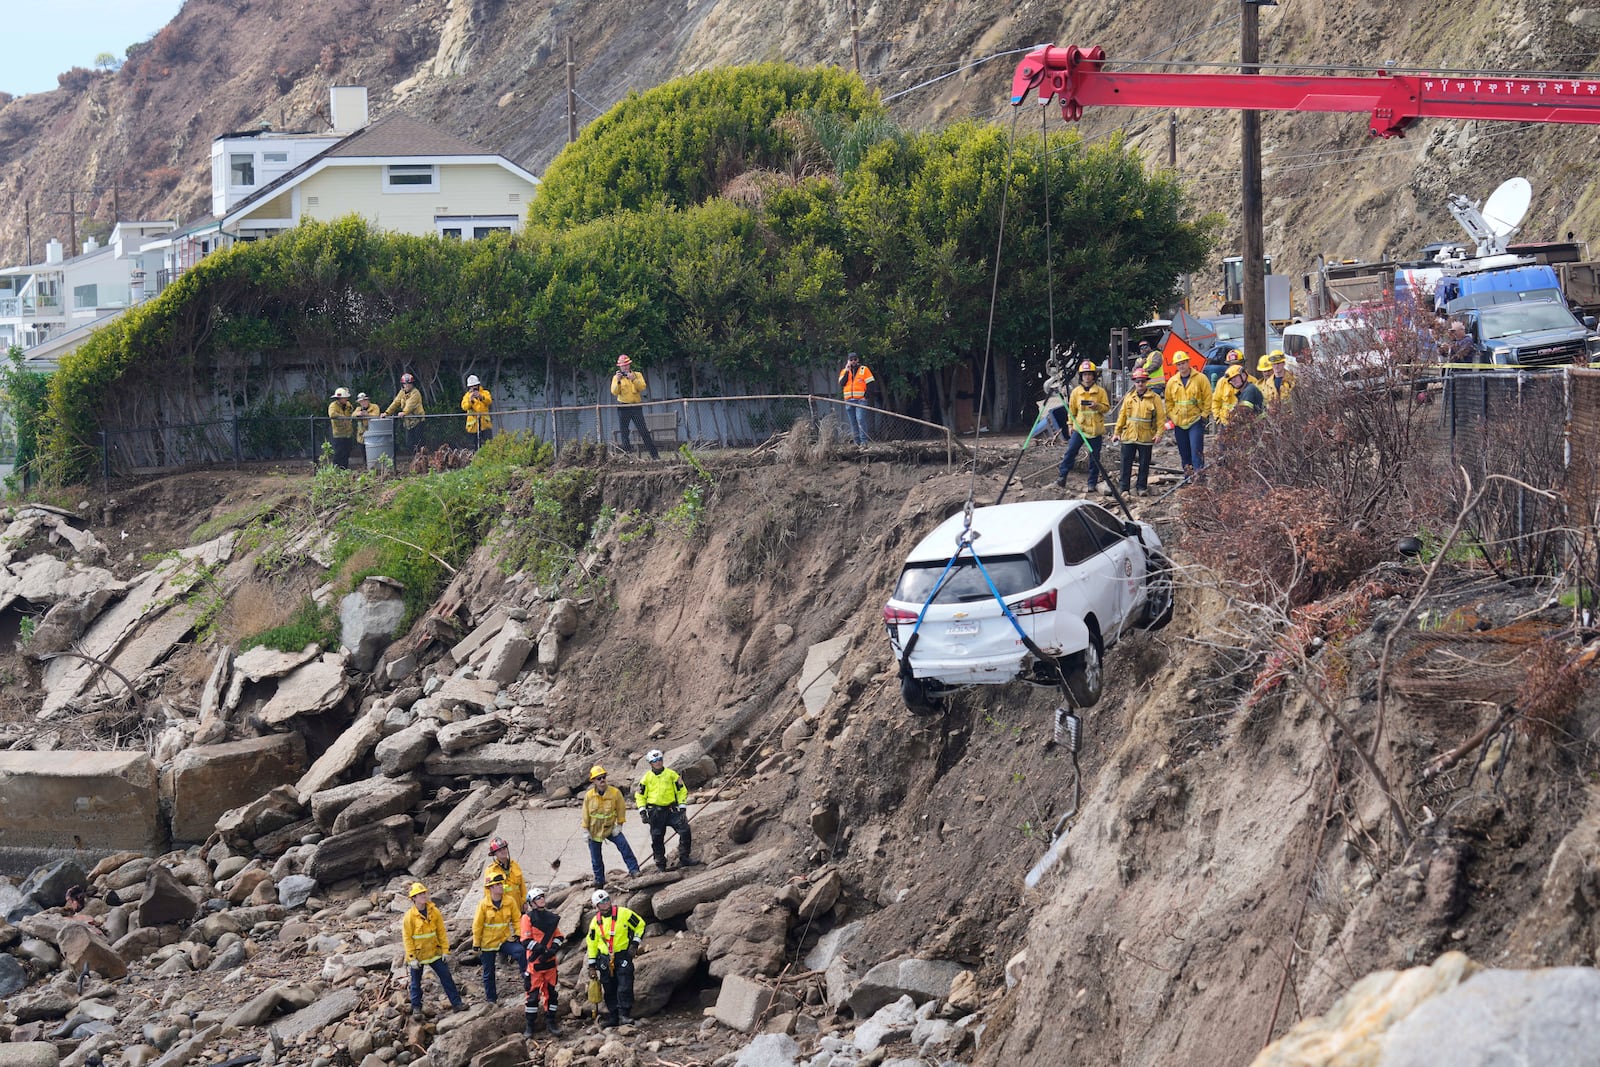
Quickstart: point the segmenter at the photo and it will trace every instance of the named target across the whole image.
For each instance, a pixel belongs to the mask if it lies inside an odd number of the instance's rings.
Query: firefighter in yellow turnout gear
[[[1130,491],[1130,476],[1136,458],[1138,462],[1136,489],[1142,496],[1148,493],[1148,477],[1154,443],[1161,433],[1166,417],[1163,400],[1149,389],[1149,374],[1141,366],[1131,373],[1135,391],[1125,397],[1120,407],[1112,441],[1122,441],[1120,490],[1125,494]]]
[[[444,918],[438,907],[430,901],[427,888],[418,881],[410,886],[409,895],[411,903],[402,920],[402,938],[410,976],[409,996],[412,1013],[419,1014],[422,1010],[422,967],[427,966],[434,970],[453,1009],[460,1010],[463,1006],[446,961],[449,944]]]
[[[502,873],[494,869],[485,880],[485,895],[479,902],[473,922],[473,950],[479,956],[486,999],[491,1003],[497,1002],[496,964],[501,955],[511,959],[526,990],[526,959],[519,928],[521,897],[513,897],[506,890],[506,881]]]

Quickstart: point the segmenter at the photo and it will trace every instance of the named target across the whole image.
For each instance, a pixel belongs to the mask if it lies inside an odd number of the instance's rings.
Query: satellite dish
[[[1503,182],[1490,196],[1481,209],[1482,218],[1492,232],[1498,237],[1505,238],[1515,233],[1523,220],[1531,203],[1531,185],[1526,178],[1518,176]]]

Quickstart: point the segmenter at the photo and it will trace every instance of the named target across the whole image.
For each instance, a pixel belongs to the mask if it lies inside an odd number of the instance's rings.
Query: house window
[[[230,180],[232,185],[242,187],[249,187],[255,185],[254,158],[252,154],[233,154],[230,158]]]
[[[98,288],[97,284],[74,286],[73,295],[74,308],[78,309],[93,308],[98,306]]]
[[[462,237],[462,229],[459,227],[449,227],[441,230],[441,235],[447,239],[460,240]]]
[[[493,233],[511,233],[511,226],[475,226],[473,232],[474,240],[481,240]]]
[[[287,163],[288,157],[288,152],[264,152],[262,158],[264,164],[280,164]]]
[[[386,166],[385,189],[389,191],[400,192],[436,192],[438,187],[437,167],[430,165],[413,165],[397,164]]]

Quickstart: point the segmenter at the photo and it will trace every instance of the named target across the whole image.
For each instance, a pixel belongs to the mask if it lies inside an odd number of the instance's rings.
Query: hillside
[[[64,217],[69,190],[90,221],[79,232],[106,231],[115,198],[124,216],[196,218],[208,213],[208,142],[221,133],[269,123],[278,128],[323,129],[329,84],[366,84],[376,114],[397,106],[459,131],[539,172],[566,137],[564,41],[573,38],[583,122],[630,91],[714,65],[778,58],[798,64],[850,62],[847,6],[702,0],[691,4],[594,2],[580,7],[501,4],[498,0],[328,0],[190,0],[169,26],[136,47],[117,74],[78,70],[64,75],[62,89],[9,101],[0,108],[0,180],[10,193],[0,207],[0,259],[15,263],[23,254],[24,205],[31,205],[35,251],[50,236],[67,237]],[[1459,235],[1443,204],[1450,191],[1480,199],[1512,172],[1528,176],[1536,194],[1525,232],[1531,239],[1600,232],[1600,204],[1590,169],[1577,164],[1598,136],[1581,127],[1521,128],[1512,124],[1428,123],[1402,142],[1373,142],[1354,116],[1270,115],[1264,119],[1268,248],[1284,272],[1300,274],[1316,254],[1369,257]],[[999,16],[979,4],[892,1],[862,7],[861,62],[870,84],[888,96],[992,53],[1048,41],[1102,46],[1115,59],[1224,60],[1237,53],[1236,6],[1224,3],[1122,4],[1097,10],[1029,2]],[[1594,12],[1544,0],[1506,6],[1475,0],[1416,19],[1397,19],[1389,6],[1365,0],[1353,4],[1297,3],[1262,10],[1264,62],[1577,71],[1593,64],[1600,33]],[[1007,56],[910,92],[891,103],[895,116],[910,127],[972,116],[1011,120],[1006,98],[1014,57]],[[1178,167],[1190,178],[1197,206],[1235,214],[1236,119],[1228,114],[1180,112]],[[1158,165],[1166,161],[1167,112],[1090,113],[1082,127],[1092,137],[1124,132]]]
[[[879,614],[907,547],[975,490],[980,501],[998,493],[1012,457],[990,450],[975,477],[934,457],[885,449],[850,458],[792,441],[758,455],[703,455],[700,467],[569,458],[559,469],[595,475],[592,502],[614,518],[580,554],[577,623],[554,668],[528,666],[474,711],[449,707],[473,673],[498,669],[456,639],[473,626],[537,625],[554,593],[507,574],[493,549],[475,551],[438,602],[333,709],[275,719],[273,684],[245,686],[240,711],[208,718],[207,678],[230,653],[151,617],[146,632],[174,647],[137,677],[152,747],[170,759],[192,740],[300,734],[312,757],[339,749],[350,730],[384,738],[341,787],[321,776],[316,798],[402,802],[350,823],[315,799],[316,824],[280,794],[225,816],[205,846],[170,854],[171,877],[231,903],[191,928],[155,926],[153,899],[176,899],[147,860],[124,854],[96,874],[94,906],[108,927],[122,924],[128,980],[90,984],[85,1000],[118,1010],[102,1050],[173,1022],[195,1029],[189,1055],[232,1056],[272,1046],[255,1027],[272,1018],[295,1035],[275,1063],[433,1045],[428,1062],[461,1064],[517,1022],[479,1002],[475,972],[455,964],[472,1010],[423,1027],[405,1020],[403,978],[393,978],[395,917],[412,876],[401,868],[355,877],[335,844],[350,833],[412,831],[371,851],[386,864],[437,848],[423,875],[453,915],[474,893],[488,835],[513,835],[529,883],[549,885],[575,922],[588,889],[584,862],[551,863],[565,829],[530,849],[515,832],[545,817],[575,820],[571,799],[595,761],[629,782],[647,746],[697,770],[696,797],[725,803],[695,819],[696,850],[710,868],[618,882],[623,901],[656,917],[651,975],[676,967],[677,991],[651,976],[652,1007],[619,1043],[583,1029],[537,1047],[535,1063],[711,1062],[750,1039],[701,1017],[736,975],[796,982],[797,1003],[770,1012],[807,1055],[861,1039],[867,969],[906,956],[973,973],[940,1010],[951,1025],[921,1055],[967,1063],[1250,1063],[1268,1038],[1323,1011],[1368,971],[1450,960],[1449,949],[1504,969],[1589,963],[1596,942],[1583,887],[1594,862],[1592,697],[1545,729],[1530,720],[1442,765],[1482,718],[1471,702],[1432,698],[1426,684],[1381,710],[1375,674],[1392,631],[1418,679],[1428,650],[1478,664],[1471,698],[1495,698],[1505,673],[1490,662],[1513,621],[1554,634],[1571,618],[1539,588],[1505,585],[1468,559],[1447,565],[1424,603],[1431,629],[1419,631],[1408,610],[1424,576],[1416,563],[1384,563],[1321,618],[1371,620],[1339,637],[1344,676],[1331,712],[1297,684],[1258,688],[1267,665],[1245,635],[1263,616],[1187,560],[1186,526],[1166,499],[1139,502],[1187,568],[1177,618],[1165,632],[1131,636],[1109,654],[1106,697],[1085,716],[1083,810],[1036,890],[1023,883],[1072,793],[1068,760],[1050,741],[1054,693],[1017,686],[972,691],[929,718],[904,709]],[[335,480],[205,472],[113,488],[123,507],[88,525],[107,544],[128,530],[150,554],[276,514],[278,532],[244,538],[217,581],[235,592],[220,638],[260,622],[263,582],[288,598],[320,581],[317,511]],[[6,730],[17,747],[113,742],[132,727],[115,693],[86,697],[94,711]],[[550,753],[510,777],[461,759],[451,737],[495,721],[519,744]],[[16,1041],[43,1034],[39,1003],[78,1005],[65,975],[50,970],[9,1002]],[[807,710],[798,690],[813,646],[828,640],[834,681],[827,700]],[[1050,498],[1050,455],[1032,455],[1009,499]],[[499,529],[529,530],[550,499],[537,491],[507,504]],[[320,997],[358,1012],[336,1026],[283,1014]],[[1380,735],[1402,822],[1360,754]],[[29,676],[11,711],[32,711],[42,668],[9,658],[0,668]],[[50,911],[18,922],[24,937],[60,938]],[[314,878],[308,910],[277,903],[305,872]],[[19,558],[70,551],[39,536],[11,542]],[[915,1057],[909,1023],[881,1047]],[[141,877],[149,916],[128,924]],[[567,989],[579,988],[575,954],[562,969]],[[393,487],[361,485],[360,495],[381,501]],[[453,697],[427,702],[448,672]],[[142,990],[158,984],[164,999],[146,1008]]]

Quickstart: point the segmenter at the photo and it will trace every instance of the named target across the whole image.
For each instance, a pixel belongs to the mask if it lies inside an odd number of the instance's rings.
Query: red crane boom
[[[1130,73],[1104,70],[1104,50],[1048,45],[1029,53],[1016,68],[1011,103],[1019,106],[1031,90],[1038,93],[1042,104],[1059,96],[1064,119],[1075,121],[1091,106],[1152,107],[1207,107],[1232,109],[1371,113],[1370,132],[1383,138],[1402,136],[1409,125],[1421,118],[1496,120],[1554,123],[1600,124],[1600,76],[1487,77],[1482,75],[1378,74],[1370,76],[1289,76],[1266,74],[1177,73]]]

